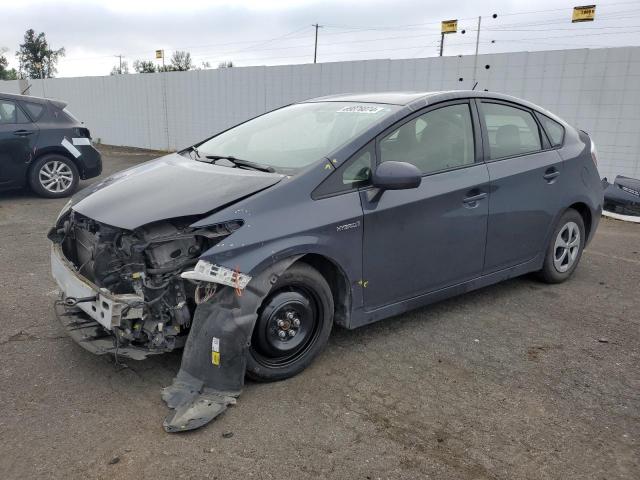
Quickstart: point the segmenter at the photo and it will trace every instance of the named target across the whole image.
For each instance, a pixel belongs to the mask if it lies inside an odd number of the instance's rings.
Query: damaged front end
[[[200,254],[229,235],[243,224],[239,221],[205,228],[189,228],[194,219],[187,218],[155,222],[130,231],[97,222],[72,210],[57,222],[57,226],[50,231],[49,238],[53,242],[52,259],[52,272],[63,293],[62,301],[57,303],[68,331],[83,347],[96,353],[116,353],[134,359],[141,359],[151,354],[167,352],[184,346],[197,304],[213,296],[219,284],[181,277],[196,265]]]
[[[48,235],[53,244],[51,257],[52,273],[61,290],[61,298],[56,303],[57,315],[70,336],[85,349],[97,354],[112,354],[139,360],[148,356],[184,347],[180,369],[172,385],[162,390],[162,398],[172,410],[162,424],[167,432],[192,430],[206,424],[233,404],[243,388],[246,365],[246,356],[260,303],[283,271],[300,256],[293,256],[265,268],[256,278],[200,259],[200,255],[242,226],[241,220],[204,227],[191,227],[194,218],[160,221],[131,230],[109,226],[70,210],[62,215]]]

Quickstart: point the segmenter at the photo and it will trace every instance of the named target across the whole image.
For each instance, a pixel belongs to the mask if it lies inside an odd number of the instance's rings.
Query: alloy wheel
[[[64,192],[70,188],[73,182],[73,172],[67,164],[58,160],[52,160],[45,163],[40,169],[38,176],[39,181],[43,188],[49,192],[58,194]]]
[[[554,246],[554,256],[553,258],[554,266],[558,272],[563,273],[570,269],[576,261],[580,250],[581,240],[580,230],[578,226],[575,222],[567,222],[560,230],[556,238]]]

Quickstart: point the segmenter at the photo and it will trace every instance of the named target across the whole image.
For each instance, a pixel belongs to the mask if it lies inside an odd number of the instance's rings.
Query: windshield
[[[310,164],[321,159],[389,114],[398,110],[399,106],[368,103],[340,102],[324,102],[295,104],[263,115],[222,133],[198,146],[197,150],[200,157],[209,155],[234,157],[272,167],[280,173],[293,174]]]

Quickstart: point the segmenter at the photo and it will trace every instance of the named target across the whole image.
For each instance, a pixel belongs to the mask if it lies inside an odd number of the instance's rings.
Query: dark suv
[[[45,197],[54,198],[69,196],[77,189],[79,179],[86,179],[98,176],[102,171],[101,155],[91,144],[90,131],[65,109],[66,103],[55,100],[26,96],[0,93],[0,191],[10,189],[20,188],[29,185],[35,193]]]

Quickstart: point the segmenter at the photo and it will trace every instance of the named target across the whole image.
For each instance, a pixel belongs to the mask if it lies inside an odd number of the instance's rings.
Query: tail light
[[[80,137],[91,139],[90,133],[89,129],[82,127],[78,127],[74,130],[76,130],[76,134]]]

